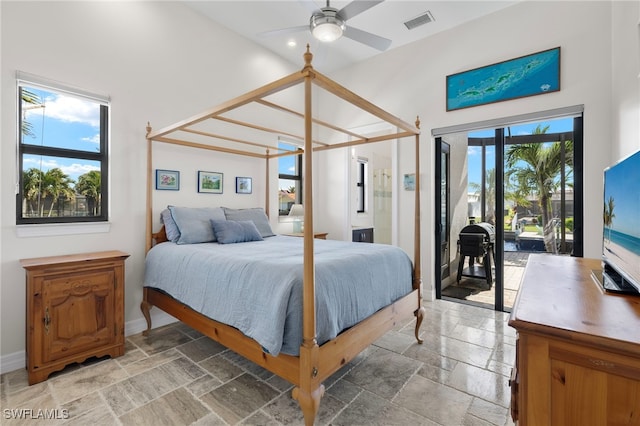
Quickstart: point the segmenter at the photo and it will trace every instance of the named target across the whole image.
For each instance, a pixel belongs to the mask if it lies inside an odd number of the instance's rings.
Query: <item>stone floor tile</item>
[[[153,355],[142,358],[137,361],[125,364],[124,368],[130,376],[134,376],[143,372],[149,370],[183,356],[181,353],[174,348],[172,348],[165,351],[153,354]]]
[[[412,334],[411,336],[397,331],[389,331],[380,338],[374,342],[374,345],[400,354],[402,353],[412,345],[417,343],[415,338]]]
[[[197,421],[209,414],[209,409],[187,391],[183,388],[179,388],[155,400],[121,416],[120,420],[122,424],[137,425],[147,425],[152,418],[152,425],[164,425],[168,426],[183,425],[187,425]]]
[[[447,385],[459,390],[507,408],[510,403],[510,390],[508,386],[508,377],[485,370],[468,364],[458,363],[450,375],[446,383]],[[473,380],[468,379],[473,376]]]
[[[106,407],[105,401],[104,401],[99,392],[92,392],[73,401],[63,404],[61,408],[67,410],[69,414],[69,416],[74,418],[79,416],[87,412],[100,407]]]
[[[365,390],[344,410],[331,422],[332,425],[341,426],[350,426],[357,425],[378,426],[431,425],[435,426],[436,423],[409,410],[403,408],[390,402],[390,401]]]
[[[417,361],[384,349],[381,349],[370,356],[344,376],[344,380],[351,382],[371,392],[388,399],[392,398],[404,385],[409,378],[416,373],[421,366],[421,363]]]
[[[279,395],[279,392],[262,381],[249,374],[246,373],[242,375],[202,396],[201,399],[224,420],[230,423],[238,423]]]
[[[290,394],[283,394],[274,401],[262,409],[266,413],[280,424],[285,425],[304,425],[304,416],[297,401],[292,399]],[[315,423],[319,425],[331,424],[331,420],[344,408],[346,404],[330,395],[326,393],[321,400],[318,412],[316,416]]]
[[[393,401],[400,406],[442,425],[461,425],[464,418],[472,402],[473,397],[465,393],[442,384],[434,382],[423,377],[416,375],[410,379],[407,384]]]
[[[226,358],[221,356],[214,356],[204,360],[199,363],[200,366],[221,382],[227,382],[244,373],[246,371]]]
[[[68,421],[64,423],[67,426],[84,426],[88,425],[111,426],[118,426],[121,424],[107,406],[108,405],[103,404],[76,416],[71,415]]]
[[[183,344],[177,347],[177,349],[193,361],[197,363],[207,358],[227,350],[224,346],[207,337],[201,337],[197,339]]]
[[[188,336],[183,333],[176,327],[170,325],[150,330],[147,336],[140,334],[128,337],[130,341],[145,352],[146,354],[151,355],[162,352],[193,340]]]
[[[469,414],[493,424],[499,425],[503,423],[509,412],[508,408],[483,400],[475,397],[469,409]]]
[[[57,376],[49,379],[51,391],[55,395],[57,400],[62,404],[69,402],[118,382],[128,377],[127,373],[115,360],[110,359],[85,367],[84,367],[70,373]]]

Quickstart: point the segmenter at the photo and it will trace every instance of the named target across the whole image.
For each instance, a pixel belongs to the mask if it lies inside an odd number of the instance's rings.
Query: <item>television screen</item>
[[[603,258],[605,278],[613,279],[618,285],[629,286],[636,291],[640,291],[640,151],[639,151],[605,170],[604,175],[604,203]]]

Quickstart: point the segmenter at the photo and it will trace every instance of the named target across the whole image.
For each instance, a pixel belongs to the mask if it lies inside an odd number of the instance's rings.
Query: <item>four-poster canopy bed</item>
[[[156,306],[207,336],[293,384],[293,397],[300,405],[307,425],[313,424],[324,390],[322,382],[407,316],[416,315],[415,337],[420,344],[419,330],[424,314],[421,302],[420,235],[420,180],[416,178],[415,197],[415,233],[413,263],[406,261],[408,273],[386,266],[398,277],[406,275],[406,283],[372,312],[319,342],[318,332],[326,306],[320,304],[326,270],[336,267],[341,260],[340,244],[354,246],[360,251],[375,252],[373,244],[314,240],[312,162],[313,152],[410,137],[415,138],[415,174],[419,177],[419,122],[414,126],[388,113],[314,70],[311,64],[312,55],[307,47],[303,69],[176,124],[157,131],[147,127],[147,238],[146,243],[147,261],[145,283],[141,308],[148,324],[147,334],[151,327],[150,308]],[[266,241],[297,240],[299,262],[296,267],[300,274],[299,295],[298,305],[286,309],[301,311],[299,317],[293,316],[299,324],[300,344],[294,353],[278,346],[270,347],[249,336],[231,323],[211,319],[212,315],[154,285],[150,259],[155,250],[173,244],[159,244],[167,241],[166,224],[157,232],[153,234],[153,145],[157,142],[251,157],[266,160],[265,211],[269,213],[269,160],[293,153],[279,151],[274,135],[303,140],[303,148],[292,154],[303,155],[304,167],[304,238],[277,236],[243,244],[191,244],[199,249],[209,246],[243,246],[250,248]],[[390,125],[395,131],[389,134],[368,138],[322,120],[312,114],[312,94],[321,89],[337,100]],[[274,101],[284,90],[297,87],[303,88],[302,113]],[[346,311],[364,303],[368,293],[384,292],[395,285],[383,282],[382,290],[371,290],[366,283],[359,283],[357,298],[345,297]],[[258,139],[205,130],[202,125],[214,122],[228,129],[242,128],[243,134],[254,132],[268,135],[268,142],[262,143]],[[298,129],[303,122],[304,135],[283,127],[273,128],[274,124],[284,122],[266,116],[267,125],[256,124],[255,119],[271,113],[292,117]],[[247,106],[262,108],[259,114],[250,111],[251,122],[239,118],[233,113]],[[369,269],[398,255],[394,252],[382,251]],[[349,287],[351,278],[341,276],[342,286]],[[381,250],[394,250],[408,256],[397,247],[386,246]],[[366,280],[373,281],[374,270],[369,275],[362,273]],[[172,275],[163,271],[155,275]],[[391,282],[401,280],[387,277]]]

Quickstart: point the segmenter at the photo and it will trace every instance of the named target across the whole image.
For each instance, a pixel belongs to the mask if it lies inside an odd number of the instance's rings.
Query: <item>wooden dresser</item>
[[[26,342],[28,381],[30,385],[45,380],[52,372],[63,369],[68,364],[83,361],[94,356],[108,356],[116,357],[124,354],[124,261],[129,255],[118,250],[101,252],[27,259],[19,261],[26,272]]]
[[[606,293],[592,276],[592,270],[600,271],[601,266],[598,260],[540,254],[530,256],[509,323],[518,333],[515,367],[512,374],[512,416],[519,426],[539,426],[550,425],[565,426],[640,425],[640,297]]]

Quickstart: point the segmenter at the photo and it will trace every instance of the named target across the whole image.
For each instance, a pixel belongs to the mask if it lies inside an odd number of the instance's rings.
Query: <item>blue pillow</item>
[[[180,235],[176,243],[179,244],[188,244],[210,242],[215,242],[216,238],[211,226],[210,219],[225,220],[224,212],[220,207],[214,208],[196,208],[169,206],[172,217],[179,231]]]
[[[254,241],[262,241],[263,239],[253,221],[236,221],[211,219],[211,226],[219,244],[226,244],[247,242]]]
[[[163,223],[165,228],[165,232],[169,241],[174,242],[178,240],[180,236],[180,232],[170,212],[169,207],[161,212],[161,223]]]
[[[222,207],[227,220],[238,221],[253,221],[260,234],[263,238],[275,235],[270,225],[269,220],[263,208],[256,208],[234,209]]]

